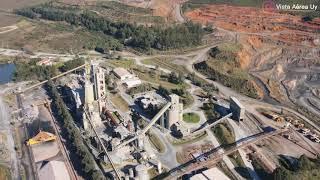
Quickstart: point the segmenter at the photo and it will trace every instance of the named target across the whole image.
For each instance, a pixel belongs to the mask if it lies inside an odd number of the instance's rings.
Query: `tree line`
[[[63,134],[68,143],[67,145],[72,155],[76,160],[80,162],[80,164],[74,164],[75,168],[80,166],[86,179],[95,180],[104,180],[105,178],[101,171],[98,167],[93,156],[92,155],[85,144],[83,139],[79,130],[76,126],[74,120],[69,112],[67,107],[62,99],[59,94],[59,93],[51,80],[47,84],[47,89],[50,96],[52,100],[51,106],[56,118],[61,125]]]
[[[38,58],[33,58],[35,59],[32,59],[28,62],[15,62],[16,68],[14,75],[14,81],[19,81],[34,80],[43,81],[59,74],[59,72],[65,72],[72,69],[84,64],[85,60],[82,58],[76,58],[72,60],[65,62],[62,66],[58,67],[58,65],[37,65],[37,61],[38,62],[42,60]]]
[[[76,26],[81,26],[93,31],[100,31],[117,39],[123,44],[138,49],[145,50],[149,50],[152,48],[160,50],[164,50],[187,47],[201,44],[201,41],[204,34],[204,31],[200,25],[189,22],[183,24],[175,25],[165,28],[158,26],[147,27],[140,25],[131,24],[126,22],[113,22],[96,14],[96,13],[88,10],[78,11],[64,7],[58,7],[48,3],[41,5],[17,10],[16,13],[20,15],[34,19],[39,18],[54,21],[64,21]]]

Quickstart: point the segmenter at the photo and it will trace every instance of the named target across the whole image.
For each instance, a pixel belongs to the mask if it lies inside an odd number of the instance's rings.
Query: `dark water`
[[[11,81],[12,80],[16,67],[15,69],[15,64],[11,63],[7,64],[0,64],[0,84],[5,84]]]

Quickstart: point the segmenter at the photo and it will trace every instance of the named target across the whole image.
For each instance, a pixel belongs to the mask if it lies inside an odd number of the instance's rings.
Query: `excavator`
[[[27,141],[27,145],[29,146],[45,142],[56,140],[56,136],[54,134],[47,132],[39,130],[41,131],[35,136]]]

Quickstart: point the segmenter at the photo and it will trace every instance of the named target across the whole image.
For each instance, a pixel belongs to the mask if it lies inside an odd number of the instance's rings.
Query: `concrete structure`
[[[49,161],[48,163],[43,166],[39,169],[39,180],[70,180],[70,176],[69,175],[65,163],[61,161]]]
[[[119,125],[121,126],[116,127],[116,129],[114,129],[115,132],[117,136],[118,137],[122,140],[126,138],[130,133],[127,128],[123,127],[125,126]]]
[[[115,68],[114,70],[113,68],[113,73],[114,73],[116,77],[123,81],[124,80],[130,79],[134,78],[134,75],[127,71],[126,69],[122,68]]]
[[[95,127],[99,126],[103,124],[100,115],[100,113],[102,109],[105,95],[106,91],[105,86],[105,78],[104,71],[99,67],[95,64],[91,64],[90,68],[86,68],[85,81],[85,98],[84,107],[90,117],[90,118],[92,122]],[[91,129],[89,124],[86,116],[84,112],[83,117],[83,125],[85,130]]]
[[[241,104],[239,100],[234,97],[230,97],[230,109],[232,113],[232,119],[238,121],[242,121],[244,119],[245,113],[245,107]]]
[[[154,107],[156,106],[160,106],[159,107],[163,105],[165,102],[160,99],[157,98],[148,94],[147,94],[142,97],[138,99],[139,103],[139,104],[143,109],[147,109],[150,105]]]
[[[95,100],[98,100],[105,97],[106,93],[105,76],[104,71],[97,65],[93,65],[95,64],[91,65],[92,71],[92,75],[94,79],[94,90]]]
[[[170,95],[171,106],[168,111],[168,127],[164,127],[166,128],[169,128],[174,124],[178,122],[183,120],[183,104],[179,102],[179,96],[175,94],[171,94],[173,95]]]
[[[157,165],[157,169],[159,174],[163,173],[162,172],[162,163],[159,161]]]
[[[126,88],[132,88],[142,84],[142,81],[140,79],[136,78],[132,79],[129,79],[124,81],[124,84]]]
[[[87,81],[85,83],[85,100],[84,104],[92,104],[94,100],[94,95],[93,84]]]
[[[135,168],[136,172],[136,178],[134,179],[141,180],[149,180],[150,178],[148,172],[148,167],[142,164],[139,165],[138,164]]]

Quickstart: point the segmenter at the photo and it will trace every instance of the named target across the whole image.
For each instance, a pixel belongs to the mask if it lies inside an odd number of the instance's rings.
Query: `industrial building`
[[[103,70],[99,66],[92,63],[91,62],[91,67],[86,69],[85,86],[84,84],[85,92],[85,98],[84,107],[87,113],[83,113],[83,125],[85,130],[91,129],[90,128],[89,123],[88,125],[87,114],[91,119],[94,126],[98,126],[102,125],[102,121],[100,115],[101,112],[105,102],[104,98],[105,98],[106,94],[105,79],[105,75]]]
[[[169,94],[171,104],[170,108],[159,118],[160,124],[163,127],[167,129],[169,129],[173,126],[172,125],[178,122],[183,120],[183,105],[179,100],[179,96],[175,94],[171,94],[170,96]]]
[[[133,79],[134,77],[135,76],[126,70],[127,69],[121,68],[115,68],[114,67],[113,72],[117,78],[119,78],[121,81],[129,79]]]
[[[138,97],[138,102],[140,106],[144,109],[146,109],[151,106],[154,107],[158,106],[159,107],[164,104],[166,103],[163,100],[149,94],[145,94],[145,95],[139,98]]]
[[[103,70],[97,65],[93,65],[91,66],[92,70],[92,75],[94,79],[94,88],[95,100],[98,100],[105,97],[106,91],[105,78],[105,74]]]
[[[245,113],[245,108],[240,102],[237,98],[233,97],[230,97],[230,110],[232,113],[232,119],[238,121],[242,121],[244,119]]]
[[[129,79],[124,81],[124,84],[126,88],[132,88],[138,86],[142,84],[142,81],[140,79],[136,78],[132,79]]]

